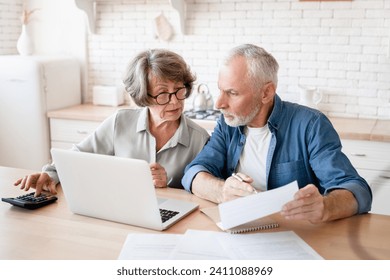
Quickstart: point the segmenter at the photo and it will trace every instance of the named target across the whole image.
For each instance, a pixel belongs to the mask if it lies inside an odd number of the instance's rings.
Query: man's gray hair
[[[278,77],[277,75],[279,67],[278,63],[274,57],[264,49],[258,46],[251,44],[244,44],[236,47],[230,50],[228,54],[225,58],[224,63],[226,65],[233,59],[240,56],[245,58],[247,62],[248,71],[248,75],[251,82],[253,86],[262,85],[269,82],[273,82],[276,88],[278,81]]]

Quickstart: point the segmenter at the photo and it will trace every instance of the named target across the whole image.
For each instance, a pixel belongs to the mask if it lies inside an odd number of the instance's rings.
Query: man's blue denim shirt
[[[266,166],[267,190],[274,189],[296,180],[300,188],[310,184],[315,184],[323,195],[335,189],[347,189],[353,193],[358,203],[358,213],[364,213],[370,211],[372,202],[372,195],[371,190],[366,181],[360,176],[342,151],[340,139],[329,119],[319,111],[293,103],[282,101],[277,94],[274,100],[274,108],[268,120],[268,125],[272,135]],[[244,126],[238,127],[231,127],[226,124],[223,116],[221,116],[208,143],[198,155],[186,168],[182,183],[185,189],[191,192],[191,183],[198,172],[205,171],[219,178],[226,179],[234,172],[237,166],[247,137],[243,132]]]

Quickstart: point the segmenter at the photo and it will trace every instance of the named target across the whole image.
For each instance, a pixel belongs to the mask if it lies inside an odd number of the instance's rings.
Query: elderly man
[[[219,203],[251,194],[255,191],[265,191],[280,187],[296,179],[300,188],[293,199],[282,207],[281,214],[287,219],[307,220],[313,223],[325,222],[367,212],[371,209],[372,193],[366,181],[360,177],[347,158],[342,152],[339,136],[326,116],[319,111],[296,104],[282,101],[276,93],[278,64],[273,56],[258,46],[246,44],[232,49],[220,70],[218,84],[220,91],[216,106],[224,114],[218,122],[210,140],[200,153],[186,168],[182,183],[187,190],[202,198]],[[236,171],[239,177],[233,176]]]

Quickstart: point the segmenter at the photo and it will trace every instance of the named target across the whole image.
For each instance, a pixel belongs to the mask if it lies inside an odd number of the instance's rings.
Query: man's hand
[[[232,176],[224,180],[216,177],[207,172],[203,171],[198,173],[193,180],[191,189],[192,193],[201,198],[206,199],[215,203],[220,203],[244,196],[249,195],[254,193],[254,188],[250,184],[254,181],[250,177],[243,174],[239,173],[238,174],[244,182],[242,182],[236,178]]]
[[[323,221],[325,209],[324,201],[324,197],[320,194],[318,189],[314,184],[310,184],[297,191],[294,196],[294,200],[291,201],[285,204],[282,209],[281,214],[283,216],[287,219],[300,220],[308,220],[313,223],[318,223]]]
[[[352,192],[345,189],[337,189],[332,191],[326,196],[321,195],[317,187],[312,184],[310,184],[297,191],[297,192],[294,196],[294,200],[287,203],[282,207],[281,215],[287,219],[296,220],[307,220],[313,223],[319,223],[349,217],[356,214],[358,209],[358,204]]]
[[[229,201],[234,199],[252,194],[256,191],[255,190],[251,184],[252,182],[253,184],[253,179],[250,177],[244,174],[240,173],[237,173],[238,177],[236,177],[232,176],[226,179],[222,187],[222,200],[221,202]]]

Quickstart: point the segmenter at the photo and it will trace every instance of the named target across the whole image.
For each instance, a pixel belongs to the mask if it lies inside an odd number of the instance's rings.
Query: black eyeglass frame
[[[188,86],[184,86],[179,88],[174,92],[170,93],[169,92],[165,92],[161,93],[156,96],[150,95],[152,94],[147,93],[148,96],[156,100],[157,104],[161,105],[165,105],[169,103],[171,100],[172,95],[175,95],[178,100],[184,100],[189,97],[190,93],[189,91],[189,87]],[[168,94],[169,96],[168,101],[164,103],[160,103],[158,102],[158,98],[160,95]],[[179,98],[177,97],[177,93],[184,88],[186,89],[186,93],[184,98]]]

